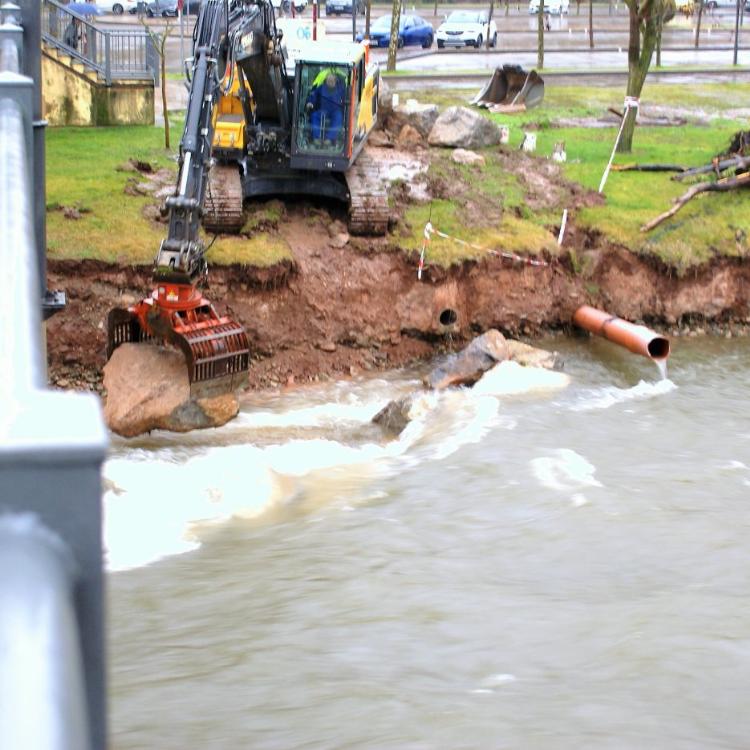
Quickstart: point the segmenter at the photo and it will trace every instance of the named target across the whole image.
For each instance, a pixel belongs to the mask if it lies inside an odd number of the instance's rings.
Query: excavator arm
[[[227,67],[233,66],[233,56],[242,38],[256,23],[265,5],[245,0],[203,0],[195,29],[190,94],[184,129],[181,141],[178,176],[174,194],[166,199],[169,221],[168,235],[162,242],[154,262],[153,278],[155,287],[150,296],[131,308],[111,310],[108,320],[108,359],[118,346],[126,342],[165,341],[181,349],[185,354],[192,394],[198,397],[234,390],[243,384],[249,366],[249,346],[246,332],[240,324],[226,316],[221,316],[197,288],[205,283],[207,276],[205,249],[199,231],[211,161],[211,147],[213,132],[213,111]]]

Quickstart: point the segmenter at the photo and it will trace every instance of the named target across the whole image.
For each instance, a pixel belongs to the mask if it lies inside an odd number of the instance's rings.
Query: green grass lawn
[[[48,256],[52,259],[94,259],[123,264],[151,264],[167,231],[167,226],[143,216],[143,207],[156,201],[151,197],[125,194],[124,189],[129,179],[144,180],[136,172],[117,170],[131,159],[149,162],[154,168],[167,167],[176,172],[174,153],[165,151],[163,128],[138,126],[91,128],[50,128],[47,132],[47,226]],[[279,237],[263,233],[251,237],[222,237],[213,244],[207,255],[209,262],[217,264],[270,265],[280,260],[292,258],[288,246]],[[77,207],[81,213],[81,219],[68,219],[57,207]],[[172,144],[179,144],[182,122],[177,122],[172,129]],[[212,238],[204,237],[207,246]]]
[[[691,201],[676,215],[649,233],[641,233],[640,226],[669,208],[673,199],[684,193],[690,184],[673,181],[670,173],[612,172],[604,189],[605,204],[584,209],[574,218],[578,225],[596,231],[637,253],[657,257],[680,273],[718,256],[745,256],[750,254],[750,190],[745,189],[723,194],[705,194]],[[561,118],[598,117],[606,113],[607,108],[621,106],[623,95],[621,88],[548,87],[541,107],[515,115],[487,115],[510,130],[510,149],[518,149],[525,129],[533,129],[537,134],[537,155],[549,156],[555,143],[565,141],[568,161],[563,167],[566,178],[597,191],[617,134],[617,128],[554,127]],[[727,147],[733,134],[748,124],[727,118],[712,120],[710,125],[685,125],[670,127],[637,127],[631,154],[617,154],[613,163],[676,163],[691,167],[705,164]],[[697,118],[701,113],[722,114],[750,100],[750,84],[705,84],[693,87],[669,84],[646,85],[642,98],[643,105],[695,109]],[[489,239],[484,231],[475,232],[464,227],[463,237],[503,243],[502,249],[519,252],[518,241],[528,253],[550,248],[550,229],[559,223],[560,216],[525,212],[526,226],[505,238],[499,232]],[[408,91],[401,98],[413,97],[443,105],[464,103],[471,96],[463,90],[436,92],[435,97]],[[487,169],[475,176],[480,191],[493,170],[489,161]],[[506,193],[506,205],[511,208],[518,206],[518,194]],[[455,231],[459,231],[454,213],[442,220]],[[547,237],[532,232],[528,224],[548,228]],[[430,210],[410,209],[409,216],[416,219]]]
[[[176,169],[174,155],[165,151],[160,127],[120,127],[116,128],[50,128],[47,133],[48,250],[50,258],[94,258],[116,263],[150,264],[167,232],[166,226],[144,217],[142,208],[154,198],[128,195],[123,190],[135,173],[117,170],[130,159],[147,161],[154,166]],[[580,210],[574,221],[640,254],[656,256],[681,273],[718,255],[744,256],[750,253],[750,190],[703,195],[690,202],[675,216],[647,235],[639,231],[642,224],[670,207],[672,199],[686,191],[687,185],[672,181],[668,173],[611,172],[605,190],[605,204]],[[519,253],[557,252],[555,236],[562,206],[530,208],[519,176],[505,170],[497,148],[486,149],[484,166],[454,166],[447,150],[432,160],[430,178],[473,187],[470,191],[448,192],[441,200],[407,207],[396,241],[406,252],[420,249],[425,221],[480,247]],[[622,88],[549,86],[542,106],[519,115],[487,115],[511,129],[510,151],[518,148],[525,128],[537,131],[538,156],[547,158],[556,142],[565,141],[568,160],[563,168],[565,177],[596,191],[616,137],[616,128],[554,127],[561,118],[597,117],[622,104]],[[728,115],[707,125],[689,124],[672,127],[637,127],[632,155],[617,155],[615,163],[675,162],[689,166],[704,164],[727,147],[732,135],[748,123],[729,120],[729,109],[750,100],[750,84],[704,84],[692,86],[658,84],[645,87],[642,102]],[[253,238],[221,238],[209,249],[209,263],[266,265],[291,257],[288,247],[276,232],[262,229],[272,224],[277,208],[262,208],[246,225]],[[430,246],[431,262],[447,265],[467,257],[482,255],[482,250],[434,239]],[[402,101],[411,96],[443,105],[465,103],[472,91],[402,92]],[[68,219],[55,205],[78,207],[82,212],[80,220]],[[173,144],[179,141],[181,122],[173,127]]]

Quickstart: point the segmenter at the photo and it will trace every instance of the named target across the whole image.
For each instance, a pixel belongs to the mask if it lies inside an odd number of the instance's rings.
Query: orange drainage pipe
[[[666,338],[643,326],[631,323],[605,312],[589,306],[584,305],[579,308],[572,317],[575,324],[594,334],[599,335],[611,341],[624,347],[632,352],[654,360],[666,360],[670,353],[670,343]]]

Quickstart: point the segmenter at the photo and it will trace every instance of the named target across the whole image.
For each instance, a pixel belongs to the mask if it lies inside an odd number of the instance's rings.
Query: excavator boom
[[[237,37],[262,11],[262,7],[243,0],[204,0],[195,26],[190,95],[181,143],[178,177],[174,193],[166,201],[169,218],[168,235],[162,242],[154,262],[153,279],[156,285],[151,295],[130,308],[112,310],[108,317],[107,357],[122,343],[153,341],[165,342],[179,348],[185,355],[192,395],[201,397],[234,390],[243,384],[249,367],[249,344],[245,329],[235,320],[218,314],[214,307],[198,290],[208,277],[205,250],[199,231],[206,198],[213,132],[213,109],[218,96],[226,64],[230,64]]]

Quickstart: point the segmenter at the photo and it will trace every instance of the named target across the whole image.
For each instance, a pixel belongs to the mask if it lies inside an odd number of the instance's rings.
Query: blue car
[[[418,45],[426,49],[432,47],[434,36],[433,27],[419,16],[414,14],[402,14],[400,18],[398,41],[398,48],[411,45]],[[389,47],[391,28],[391,14],[379,17],[372,25],[370,31],[370,41],[372,47]],[[364,35],[360,33],[356,37],[358,41],[362,41]]]

